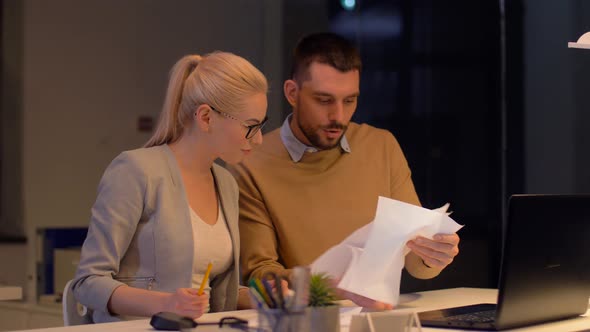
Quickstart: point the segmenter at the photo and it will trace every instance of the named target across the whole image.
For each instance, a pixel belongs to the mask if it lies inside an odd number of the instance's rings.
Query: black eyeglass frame
[[[221,328],[226,327],[235,328],[243,330],[248,330],[248,321],[234,316],[227,316],[229,317],[225,317],[221,318],[218,322],[195,322],[195,327],[193,328],[198,328],[198,326],[215,325],[216,325]]]
[[[248,129],[248,130],[245,136],[246,139],[250,139],[254,137],[258,131],[260,131],[268,121],[268,116],[264,116],[266,117],[259,123],[250,125],[228,113],[218,110],[212,106],[210,104],[209,106],[212,110],[225,117],[240,122],[241,125]]]

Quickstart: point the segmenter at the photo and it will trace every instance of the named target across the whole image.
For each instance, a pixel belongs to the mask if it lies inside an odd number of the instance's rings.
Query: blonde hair
[[[268,86],[266,78],[260,71],[244,58],[228,52],[214,52],[202,57],[198,55],[187,55],[180,59],[173,67],[170,73],[170,78],[164,103],[155,132],[143,147],[149,147],[176,142],[182,135],[186,124],[192,117],[196,108],[202,104],[207,104],[221,111],[236,114],[244,105],[244,99],[259,93],[267,94]]]

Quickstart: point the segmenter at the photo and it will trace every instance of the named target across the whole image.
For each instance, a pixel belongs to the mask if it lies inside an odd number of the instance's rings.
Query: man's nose
[[[332,122],[343,123],[344,113],[344,106],[342,102],[336,102],[332,108],[329,113],[329,118],[330,122]]]

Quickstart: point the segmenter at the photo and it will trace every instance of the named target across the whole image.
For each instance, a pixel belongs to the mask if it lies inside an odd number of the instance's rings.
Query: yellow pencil
[[[207,267],[205,274],[201,283],[200,287],[198,291],[198,295],[202,295],[206,283],[207,283],[211,269],[212,269],[212,263],[210,262]]]

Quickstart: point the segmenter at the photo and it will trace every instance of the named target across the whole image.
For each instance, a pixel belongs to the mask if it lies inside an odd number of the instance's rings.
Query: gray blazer
[[[116,288],[124,284],[134,287],[173,293],[178,288],[191,288],[194,246],[189,206],[181,176],[175,157],[167,145],[124,152],[114,159],[105,172],[99,184],[97,199],[92,209],[92,215],[87,237],[82,248],[81,258],[72,287],[75,298],[93,311],[94,323],[123,320],[131,317],[112,316],[108,313],[107,304],[112,293]],[[232,241],[234,261],[228,270],[211,281],[210,310],[215,311],[235,310],[237,306],[239,253],[238,214],[238,187],[230,173],[215,163],[212,169],[221,204]]]

